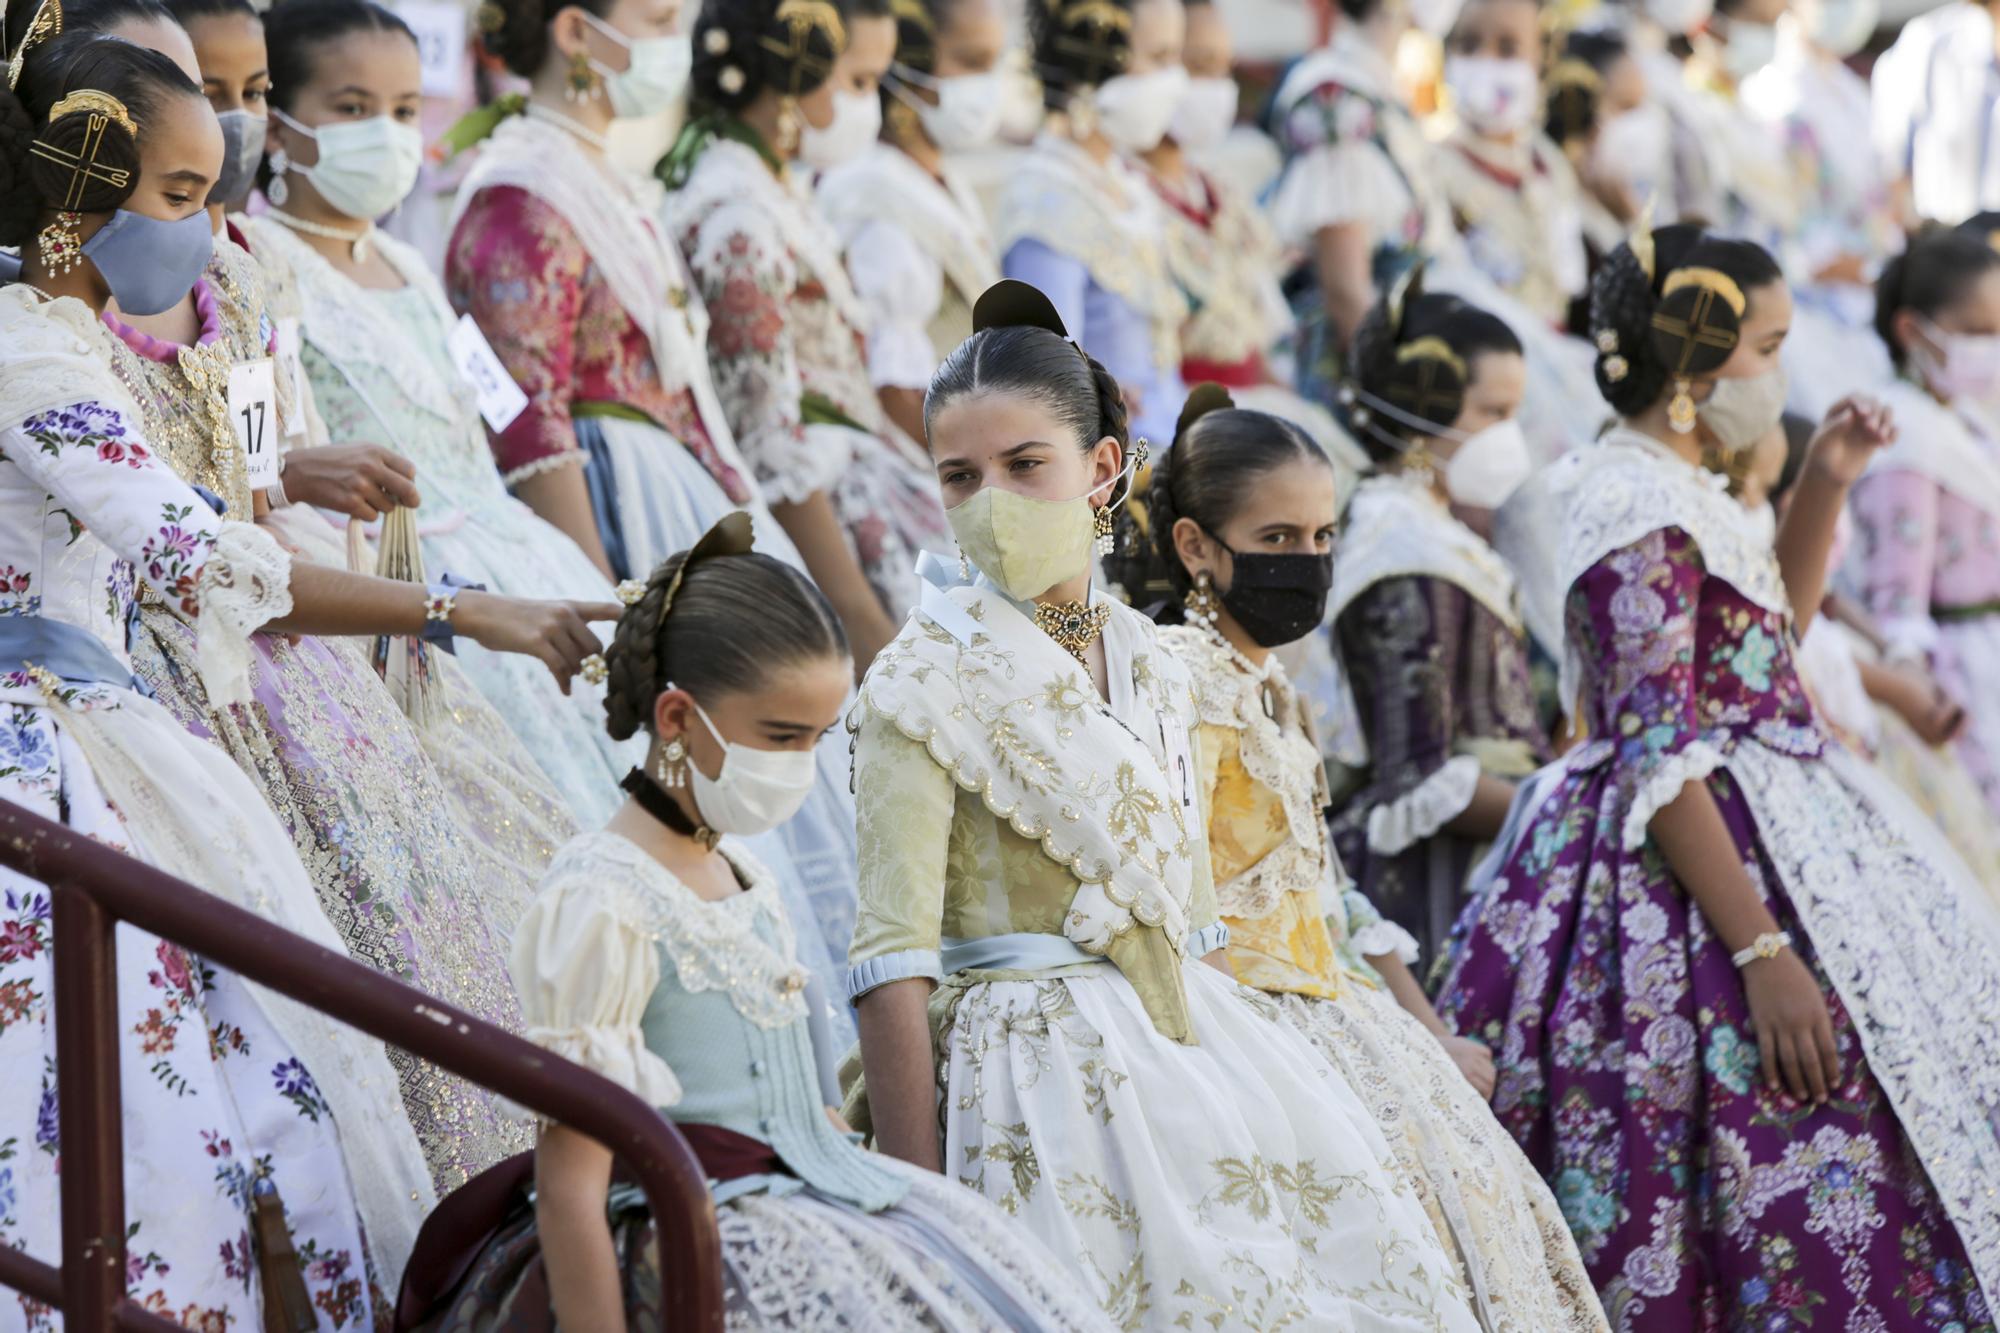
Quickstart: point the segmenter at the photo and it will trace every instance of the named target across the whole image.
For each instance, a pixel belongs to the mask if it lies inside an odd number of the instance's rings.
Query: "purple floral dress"
[[[1865,1329],[1961,1333],[1994,1325],[1946,1202],[1980,1192],[1949,1150],[1920,1162],[1912,1137],[1929,1142],[1938,1107],[1918,1096],[1910,1135],[1885,1083],[1903,1089],[1931,1034],[1883,1034],[1878,1017],[1891,1008],[1865,975],[1877,962],[1819,915],[1817,873],[1852,882],[1880,849],[1901,850],[1892,811],[1844,785],[1843,755],[1823,736],[1794,670],[1789,617],[1760,605],[1706,567],[1702,549],[1683,527],[1664,526],[1601,556],[1569,586],[1566,629],[1588,733],[1485,897],[1468,908],[1439,1007],[1449,1024],[1492,1045],[1501,1070],[1493,1108],[1551,1182],[1615,1328],[1636,1330]],[[1765,902],[1827,994],[1845,1079],[1833,1101],[1819,1109],[1765,1089],[1743,984],[1730,956],[1643,829],[1688,780],[1705,780]],[[1906,853],[1907,878],[1880,883],[1881,896],[1920,915],[1952,885]]]

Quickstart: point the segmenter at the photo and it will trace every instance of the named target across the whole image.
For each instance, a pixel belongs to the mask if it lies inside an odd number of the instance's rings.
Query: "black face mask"
[[[1228,590],[1218,592],[1219,601],[1240,627],[1261,647],[1274,648],[1299,640],[1319,626],[1323,618],[1333,576],[1333,554],[1240,554],[1223,547],[1233,558],[1233,572]]]

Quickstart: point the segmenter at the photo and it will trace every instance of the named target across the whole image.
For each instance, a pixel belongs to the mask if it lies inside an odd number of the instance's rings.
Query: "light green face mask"
[[[1093,536],[1093,511],[1086,495],[1060,501],[1033,498],[996,486],[986,486],[946,514],[964,556],[1003,592],[1017,602],[1027,602],[1056,585],[1083,573],[1088,566]]]

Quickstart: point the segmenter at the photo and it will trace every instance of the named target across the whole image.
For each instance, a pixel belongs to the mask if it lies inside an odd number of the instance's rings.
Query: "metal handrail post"
[[[66,1319],[85,1329],[108,1328],[125,1294],[125,1224],[114,920],[88,893],[70,884],[52,885],[55,1012],[61,1160],[60,1179],[63,1305]]]

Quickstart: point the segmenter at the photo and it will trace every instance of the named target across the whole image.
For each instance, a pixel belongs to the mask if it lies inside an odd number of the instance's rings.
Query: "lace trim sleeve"
[[[1622,846],[1628,852],[1638,851],[1646,841],[1650,822],[1660,809],[1677,798],[1688,783],[1704,779],[1725,762],[1726,755],[1711,742],[1697,740],[1664,759],[1638,786],[1622,826]]]
[[[1481,771],[1477,760],[1467,754],[1451,758],[1414,788],[1394,800],[1370,811],[1366,825],[1369,851],[1385,856],[1397,855],[1436,832],[1471,805]]]
[[[253,656],[249,636],[292,610],[291,557],[270,535],[249,522],[223,522],[197,579],[197,663],[209,701],[218,706],[250,702],[249,664]]]

